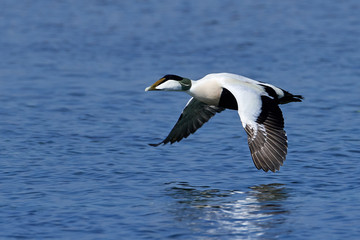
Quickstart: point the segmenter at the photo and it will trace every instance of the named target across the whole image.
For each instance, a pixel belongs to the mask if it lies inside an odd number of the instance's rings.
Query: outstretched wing
[[[257,169],[262,169],[267,172],[269,170],[274,172],[282,166],[286,158],[287,150],[287,139],[286,132],[283,130],[284,126],[284,122],[281,110],[273,100],[267,97],[263,96],[261,97],[262,103],[262,107],[261,112],[254,125],[246,125],[245,127],[248,137],[248,143],[254,163]]]
[[[257,169],[262,169],[267,172],[269,170],[274,172],[279,169],[285,160],[287,152],[287,139],[286,132],[283,130],[284,126],[284,121],[281,110],[278,106],[277,102],[265,93],[262,88],[243,84],[230,84],[224,83],[223,86],[227,88],[234,96],[238,105],[238,113],[242,122],[242,124],[248,136],[248,142],[253,161]]]
[[[217,113],[221,112],[221,111],[225,110],[224,108],[208,105],[202,102],[195,99],[196,98],[191,98],[185,107],[177,122],[167,137],[161,142],[157,144],[148,144],[152,146],[157,146],[161,144],[166,144],[170,142],[171,144],[177,141],[178,142],[184,138],[188,137],[189,135],[193,133],[198,129],[212,117]]]

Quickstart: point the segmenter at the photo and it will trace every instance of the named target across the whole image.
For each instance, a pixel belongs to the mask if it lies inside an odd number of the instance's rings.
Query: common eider
[[[257,169],[261,169],[266,172],[270,169],[273,173],[280,168],[285,160],[287,152],[287,136],[284,130],[284,121],[282,113],[278,105],[293,102],[301,102],[303,98],[301,95],[294,95],[282,89],[270,84],[257,81],[251,79],[243,76],[229,73],[213,73],[205,76],[197,81],[175,75],[166,75],[149,87],[144,91],[182,91],[187,93],[192,96],[186,105],[183,111],[175,125],[167,137],[161,143],[149,145],[156,146],[163,144],[178,142],[193,133],[217,113],[227,109],[237,110],[243,127],[247,133],[249,146],[253,161]]]

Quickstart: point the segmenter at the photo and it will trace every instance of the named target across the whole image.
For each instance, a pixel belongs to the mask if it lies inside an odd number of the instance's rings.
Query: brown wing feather
[[[257,169],[262,169],[267,172],[269,170],[274,172],[282,166],[286,158],[287,150],[287,139],[286,132],[283,130],[284,126],[284,122],[281,110],[273,100],[264,96],[262,98],[262,110],[256,122],[256,127],[251,127],[250,125],[246,125],[245,129],[247,133],[249,146],[254,163]]]

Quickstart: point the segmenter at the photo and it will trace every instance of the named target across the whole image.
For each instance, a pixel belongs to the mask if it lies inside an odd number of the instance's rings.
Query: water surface
[[[274,239],[357,239],[360,233],[358,226],[360,219],[359,135],[360,45],[359,1],[269,1],[265,2],[243,1],[139,1],[18,1],[3,0],[0,6],[0,239]],[[170,73],[196,79],[212,72],[232,72],[274,84],[291,92],[305,96],[305,101],[282,106],[289,143],[287,160],[281,170],[275,174],[258,171],[252,163],[245,133],[235,111],[227,110],[214,117],[195,134],[177,144],[153,148],[147,144],[162,141],[176,121],[190,96],[182,93],[144,92],[145,88],[164,75]]]

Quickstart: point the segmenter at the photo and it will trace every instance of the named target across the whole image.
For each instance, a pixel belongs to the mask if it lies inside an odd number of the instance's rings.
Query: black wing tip
[[[156,144],[149,143],[151,144],[148,144],[149,146],[156,147],[164,143],[165,142],[161,142]]]
[[[268,165],[268,163],[264,161],[266,161],[266,159],[262,159],[262,161],[261,163],[258,159],[257,162],[253,157],[255,167],[259,170],[263,170],[264,172],[268,172],[269,170],[274,173],[278,171],[280,171],[280,167],[283,166],[283,161],[284,163],[285,159],[283,159],[279,162],[280,161],[275,162],[274,161],[272,165]]]
[[[261,162],[259,160],[255,160],[253,156],[253,160],[255,167],[259,170],[263,170],[264,172],[268,172],[269,170],[274,173],[280,170],[280,168],[283,164],[283,161],[279,163],[280,162],[277,162],[273,165],[269,165],[266,159],[262,159]]]
[[[272,168],[270,168],[266,166],[257,167],[258,170],[263,170],[264,172],[268,172],[269,170],[274,173],[277,173],[275,172],[280,171],[280,167],[283,166],[283,162],[280,163],[280,164]]]
[[[154,147],[156,147],[160,145],[166,145],[168,143],[172,144],[176,141],[170,141],[167,139],[163,140],[162,142],[153,144],[154,143],[150,143],[147,145]]]

